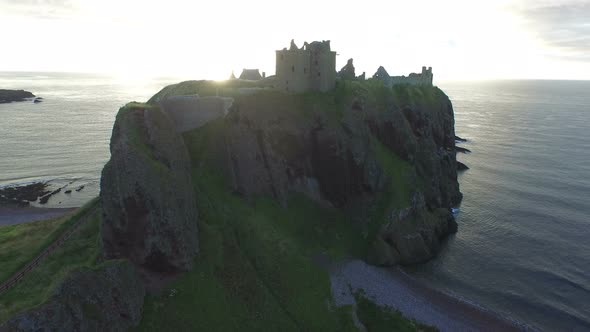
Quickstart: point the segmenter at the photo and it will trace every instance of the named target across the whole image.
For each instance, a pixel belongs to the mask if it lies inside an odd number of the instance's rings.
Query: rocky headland
[[[462,201],[458,182],[453,109],[449,98],[436,86],[386,86],[378,80],[340,81],[332,92],[293,94],[262,88],[254,93],[241,93],[239,79],[222,84],[208,81],[189,81],[166,87],[145,104],[131,103],[119,110],[111,137],[111,159],[103,169],[101,181],[101,263],[96,271],[76,271],[66,278],[46,304],[20,314],[1,327],[16,330],[33,330],[42,326],[70,326],[100,330],[110,325],[122,329],[138,325],[155,329],[166,321],[170,329],[183,321],[163,318],[185,308],[188,300],[193,314],[198,316],[200,306],[216,305],[210,315],[195,319],[190,327],[214,321],[218,329],[224,324],[247,324],[248,328],[290,326],[306,330],[340,330],[353,321],[347,309],[329,309],[330,283],[328,273],[314,262],[318,256],[334,262],[343,256],[357,258],[378,266],[412,265],[434,258],[447,236],[458,230],[451,209]],[[179,135],[173,118],[159,103],[165,98],[182,95],[214,96],[220,91],[234,100],[226,115]],[[181,276],[165,305],[152,298],[143,303],[144,291],[157,275]],[[271,315],[275,321],[246,318]],[[217,301],[226,298],[232,301],[222,306]],[[176,291],[186,295],[173,299]]]
[[[22,90],[12,90],[0,89],[0,103],[7,103],[23,101],[33,98],[35,98],[35,95],[28,91]]]

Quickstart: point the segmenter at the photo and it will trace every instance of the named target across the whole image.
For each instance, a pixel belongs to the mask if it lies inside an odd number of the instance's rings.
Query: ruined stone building
[[[324,92],[332,90],[335,86],[336,82],[336,52],[330,50],[330,41],[315,41],[309,44],[306,42],[302,48],[298,48],[292,39],[290,49],[276,50],[276,87],[284,91],[298,93],[308,91],[319,91]]]
[[[420,74],[416,73],[412,73],[407,76],[390,76],[385,69],[381,66],[373,76],[373,78],[382,80],[387,86],[391,86],[401,84],[420,85],[433,86],[433,80],[432,67],[422,67],[422,71]]]

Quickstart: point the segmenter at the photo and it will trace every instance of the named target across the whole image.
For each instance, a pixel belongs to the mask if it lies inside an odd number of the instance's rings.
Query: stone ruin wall
[[[233,102],[233,98],[212,96],[213,97],[200,97],[197,95],[192,95],[188,96],[178,96],[170,97],[160,101],[160,106],[172,119],[175,125],[177,132],[181,133],[198,128],[211,121],[226,115]]]

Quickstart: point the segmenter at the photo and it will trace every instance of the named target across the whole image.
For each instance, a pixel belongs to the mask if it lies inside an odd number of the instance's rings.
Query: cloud
[[[533,31],[537,38],[541,39],[550,50],[548,56],[558,58],[565,60],[590,61],[590,1],[563,1],[559,2],[547,2],[544,4],[518,10],[520,15],[521,14],[529,28]]]
[[[76,4],[69,0],[0,0],[0,10],[5,14],[23,16],[40,19],[67,19],[73,16],[77,9]]]

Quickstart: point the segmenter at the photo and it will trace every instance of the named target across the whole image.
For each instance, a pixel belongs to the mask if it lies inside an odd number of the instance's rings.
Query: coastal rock
[[[425,262],[436,255],[444,238],[448,235],[457,232],[457,225],[450,209],[440,208],[432,210],[425,209],[424,197],[421,192],[416,192],[413,197],[411,207],[392,211],[390,221],[383,226],[373,244],[370,252],[369,261],[376,265],[391,265],[395,264],[410,265]]]
[[[44,182],[35,183],[19,186],[0,188],[0,205],[15,205],[21,207],[29,205],[29,202],[37,201],[38,198],[51,193],[47,190],[48,184]]]
[[[58,285],[49,299],[46,303],[15,316],[0,326],[0,332],[44,331],[125,331],[139,324],[145,293],[145,289],[134,267],[126,261],[113,261],[105,263],[96,269],[82,268],[72,272]]]
[[[458,161],[456,162],[457,166],[457,170],[460,171],[464,171],[469,169],[469,167],[463,163]]]
[[[0,104],[3,103],[7,103],[14,102],[23,101],[29,98],[33,98],[36,96],[35,95],[28,91],[22,90],[10,90],[0,89]]]
[[[463,153],[471,153],[471,149],[470,151],[469,149],[457,146],[456,149],[455,147],[456,152]]]
[[[458,142],[467,142],[467,139],[457,136],[455,136],[455,141]]]
[[[101,192],[103,213],[102,234],[103,251],[106,258],[127,258],[133,263],[153,272],[173,272],[190,269],[194,258],[198,252],[197,215],[196,201],[192,185],[190,161],[182,137],[177,133],[170,119],[159,108],[128,105],[120,110],[114,126],[110,145],[111,159],[104,167],[101,180]]]

